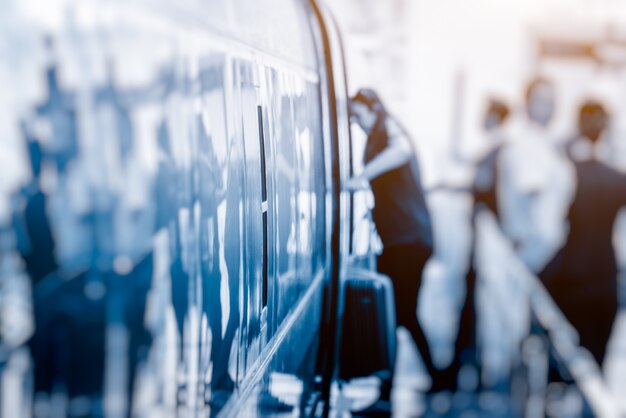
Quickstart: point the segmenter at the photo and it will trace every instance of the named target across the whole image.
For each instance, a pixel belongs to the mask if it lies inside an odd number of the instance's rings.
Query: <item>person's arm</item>
[[[348,190],[357,190],[369,187],[369,181],[381,175],[405,164],[409,161],[413,154],[413,149],[408,141],[409,140],[402,130],[393,123],[388,124],[389,138],[389,142],[386,148],[364,166],[363,171],[359,174],[346,181],[345,186]]]

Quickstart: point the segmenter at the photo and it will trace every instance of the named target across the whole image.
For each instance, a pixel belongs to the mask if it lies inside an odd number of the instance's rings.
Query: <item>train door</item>
[[[242,318],[239,372],[242,377],[258,357],[263,344],[262,329],[266,320],[268,263],[268,214],[265,134],[262,119],[263,113],[260,100],[260,77],[258,65],[247,62],[239,61],[239,70],[241,93],[241,104],[242,128],[244,147],[245,194],[244,215],[244,272],[241,290]]]
[[[277,287],[277,275],[278,269],[277,248],[279,244],[278,233],[278,224],[279,220],[277,210],[278,195],[284,192],[277,188],[277,168],[276,159],[277,151],[276,136],[277,132],[274,108],[275,104],[276,88],[274,81],[275,70],[263,66],[260,76],[262,86],[261,93],[261,99],[258,109],[259,129],[264,139],[263,144],[265,148],[265,179],[267,191],[267,210],[264,215],[264,221],[266,225],[266,238],[267,255],[265,259],[267,263],[266,274],[264,278],[263,290],[262,333],[268,341],[274,334],[278,325],[276,321]]]
[[[263,227],[263,243],[262,252],[263,263],[261,289],[261,316],[260,321],[261,345],[270,338],[270,301],[274,284],[275,268],[274,250],[275,246],[275,212],[273,198],[276,194],[274,178],[273,144],[272,133],[270,129],[267,94],[269,90],[267,86],[268,79],[267,75],[268,69],[259,65],[259,85],[256,111],[259,140],[261,167],[260,175],[261,179],[262,202],[261,206]]]

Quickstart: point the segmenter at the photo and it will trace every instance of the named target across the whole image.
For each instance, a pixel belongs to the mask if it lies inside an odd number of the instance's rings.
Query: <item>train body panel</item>
[[[241,412],[258,386],[282,379],[300,382],[303,392],[310,389],[319,339],[323,292],[332,277],[332,242],[336,187],[331,180],[338,157],[333,154],[328,82],[319,27],[307,2],[282,0],[239,0],[232,2],[123,2],[59,1],[49,10],[33,1],[2,3],[0,51],[9,59],[0,62],[0,78],[7,92],[0,97],[1,122],[0,244],[3,320],[21,325],[21,333],[2,328],[0,342],[6,354],[2,369],[18,376],[20,391],[2,389],[2,409],[13,417],[49,411],[55,416],[137,416],[213,414],[224,407],[223,415]],[[34,396],[29,398],[29,376],[33,376]],[[11,393],[20,393],[11,403],[6,400]],[[33,358],[24,365],[23,352]]]

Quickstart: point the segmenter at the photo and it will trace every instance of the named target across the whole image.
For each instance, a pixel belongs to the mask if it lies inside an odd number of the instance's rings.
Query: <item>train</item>
[[[261,416],[272,411],[294,411],[304,417],[327,405],[334,372],[342,272],[353,255],[355,213],[353,197],[340,188],[353,169],[346,73],[340,35],[329,11],[315,0],[187,0],[129,1],[59,0],[45,4],[32,0],[0,2],[0,78],[3,85],[0,103],[0,390],[2,416],[64,417]]]

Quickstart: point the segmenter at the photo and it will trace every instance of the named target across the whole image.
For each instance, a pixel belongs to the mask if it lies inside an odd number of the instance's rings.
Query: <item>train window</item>
[[[325,202],[326,184],[324,150],[324,145],[322,133],[321,116],[321,109],[319,105],[319,91],[317,85],[313,84],[309,84],[307,90],[307,95],[309,102],[309,111],[311,116],[310,126],[312,139],[311,144],[311,152],[313,177],[312,194],[312,227],[314,228],[313,239],[313,270],[314,278],[324,267],[327,249],[326,242],[326,207]]]
[[[276,277],[272,292],[275,328],[279,325],[288,313],[295,300],[293,288],[297,275],[297,246],[298,238],[297,195],[299,175],[296,156],[296,143],[294,134],[294,104],[290,94],[290,81],[288,75],[279,71],[273,71],[271,83],[273,88],[271,98],[273,110],[271,124],[273,128],[274,161],[275,195],[273,199],[275,203],[274,213],[276,222],[275,227],[275,238],[276,242],[274,248],[276,264]]]
[[[299,178],[297,206],[298,214],[298,243],[297,247],[298,259],[297,272],[298,278],[296,287],[298,297],[305,291],[312,279],[313,234],[312,213],[313,190],[312,159],[311,151],[312,139],[310,113],[305,92],[299,92],[294,101],[296,106],[295,121],[296,119],[295,134],[297,149]]]

